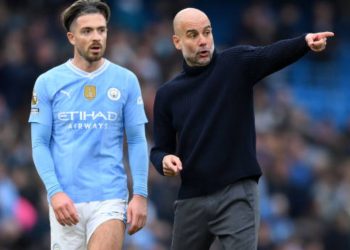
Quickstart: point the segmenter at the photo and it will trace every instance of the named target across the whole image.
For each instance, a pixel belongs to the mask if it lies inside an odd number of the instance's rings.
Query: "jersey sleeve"
[[[34,163],[38,173],[44,184],[48,194],[49,199],[58,192],[62,192],[63,190],[60,184],[56,175],[53,158],[49,147],[51,136],[51,127],[46,126],[38,123],[32,123],[31,126],[32,153]]]
[[[137,78],[134,74],[130,74],[128,78],[128,94],[125,107],[124,108],[124,123],[125,127],[128,127],[146,123],[148,121],[145,113],[143,100],[139,83]]]
[[[38,123],[49,126],[52,126],[52,110],[51,101],[48,94],[47,87],[47,82],[43,76],[39,76],[34,86],[32,98],[31,103],[31,109],[29,118],[29,122],[32,123]]]
[[[149,163],[148,155],[147,142],[145,134],[145,128],[144,124],[140,124],[132,127],[127,127],[126,130],[127,140],[128,146],[129,160],[132,178],[133,180],[133,194],[137,194],[142,196],[147,197],[148,193],[147,187],[148,173],[148,161]]]

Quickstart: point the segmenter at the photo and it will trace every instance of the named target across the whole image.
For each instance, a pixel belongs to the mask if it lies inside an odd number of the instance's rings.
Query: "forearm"
[[[47,126],[37,123],[32,123],[31,126],[32,150],[32,154],[34,163],[37,171],[40,177],[43,182],[48,194],[50,199],[55,193],[62,191],[62,189],[59,183],[55,172],[53,159],[49,148],[49,144],[51,135],[51,128]]]
[[[148,192],[147,188],[148,174],[148,170],[149,162],[148,157],[147,140],[146,140],[144,124],[139,124],[141,125],[134,126],[126,129],[127,140],[128,146],[129,160],[132,178],[133,180],[133,194],[140,195],[147,198]]]
[[[304,35],[291,39],[282,40],[270,45],[262,47],[257,47],[254,53],[255,53],[253,62],[250,66],[250,75],[256,77],[255,81],[261,80],[262,78],[283,68],[293,63],[299,59],[307,53],[310,49],[307,44],[305,40],[305,33]]]
[[[168,103],[166,98],[158,92],[155,99],[154,108],[154,118],[153,131],[154,145],[151,150],[150,157],[151,161],[158,172],[162,175],[164,175],[162,162],[164,157],[169,154],[175,154],[176,148],[176,132],[172,125],[171,119],[167,112],[165,108]]]
[[[153,147],[151,150],[150,159],[156,170],[162,175],[164,175],[162,162],[164,157],[169,154],[165,152],[156,147]]]

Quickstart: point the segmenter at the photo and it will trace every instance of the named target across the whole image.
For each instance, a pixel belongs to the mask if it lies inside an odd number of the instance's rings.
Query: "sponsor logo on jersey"
[[[119,117],[118,113],[110,111],[103,112],[101,111],[68,111],[66,112],[59,112],[57,115],[58,120],[63,122],[67,122],[66,125],[67,129],[76,130],[81,130],[102,129],[108,129],[111,122],[117,121]]]
[[[115,101],[119,100],[121,96],[121,92],[116,88],[109,88],[107,92],[107,95],[110,100]]]
[[[108,123],[70,123],[67,125],[67,129],[76,130],[84,130],[101,129],[108,129]]]
[[[93,100],[96,96],[96,86],[92,85],[85,85],[84,88],[84,97],[90,101]]]
[[[58,119],[62,121],[82,121],[91,120],[93,121],[98,120],[113,121],[117,120],[118,116],[119,115],[115,112],[110,111],[104,112],[99,111],[97,112],[93,111],[89,112],[85,111],[69,111],[65,112],[58,112]]]
[[[32,105],[34,106],[38,104],[38,99],[37,95],[35,91],[33,91],[31,102]]]
[[[69,99],[71,96],[71,91],[60,90],[60,93],[68,97]]]

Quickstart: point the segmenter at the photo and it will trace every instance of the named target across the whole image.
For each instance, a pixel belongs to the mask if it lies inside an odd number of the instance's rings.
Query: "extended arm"
[[[257,82],[266,76],[279,70],[293,63],[299,59],[309,51],[310,49],[316,52],[319,52],[325,49],[327,37],[332,37],[334,34],[331,32],[323,32],[319,33],[312,33],[295,38],[292,39],[282,40],[275,43],[267,46],[251,48],[253,53],[248,57],[254,60],[249,60],[249,64],[250,68],[249,75],[253,78],[253,82]]]

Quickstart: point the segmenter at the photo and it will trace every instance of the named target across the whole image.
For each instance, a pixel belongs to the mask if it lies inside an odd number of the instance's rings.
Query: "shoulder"
[[[38,80],[46,80],[55,78],[58,75],[65,70],[66,67],[65,64],[60,64],[62,65],[59,65],[50,69],[43,73],[39,75]]]
[[[186,75],[184,72],[180,72],[174,76],[169,80],[164,83],[157,91],[158,92],[165,93],[177,88],[181,82],[185,81],[187,76]]]
[[[173,100],[173,99],[177,94],[177,93],[181,92],[181,88],[178,87],[182,85],[183,79],[182,79],[185,75],[184,73],[180,73],[171,79],[167,81],[158,88],[156,92],[155,101],[158,105],[165,106],[166,106],[170,103],[169,100]]]
[[[156,92],[156,98],[159,99],[165,98],[171,94],[173,89],[176,88],[176,84],[174,80],[170,80],[166,82],[159,87]]]
[[[257,48],[257,47],[249,45],[239,45],[237,46],[236,46],[225,49],[219,53],[219,57],[221,57],[223,58],[235,56],[236,57],[243,57],[250,54],[255,52]]]
[[[125,67],[121,66],[110,61],[109,62],[109,70],[110,70],[116,74],[117,74],[118,77],[125,77],[129,79],[136,80],[137,80],[137,78],[136,74],[129,69]]]
[[[253,46],[249,45],[240,45],[232,47],[231,47],[221,51],[217,56],[218,60],[217,59],[219,65],[230,65],[234,64],[239,67],[240,66],[245,66],[246,64],[251,62],[251,60],[257,57],[259,53],[258,47]],[[228,67],[229,70],[232,67]]]
[[[35,84],[35,88],[46,89],[50,88],[50,86],[54,86],[57,84],[55,84],[58,79],[62,79],[62,76],[66,75],[66,68],[65,64],[61,64],[61,65],[56,66],[41,74],[37,77]]]

